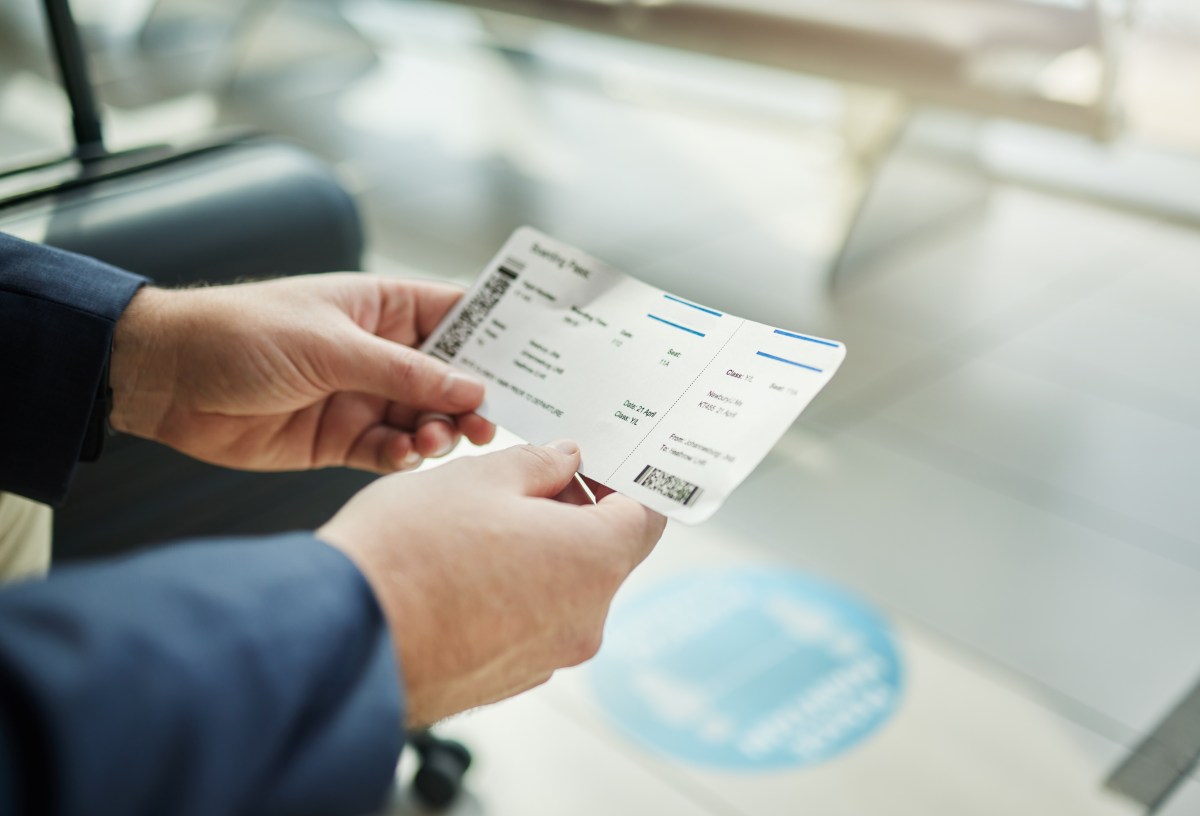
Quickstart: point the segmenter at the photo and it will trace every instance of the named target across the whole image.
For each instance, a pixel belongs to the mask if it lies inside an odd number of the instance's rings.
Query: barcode
[[[466,305],[455,320],[443,333],[434,346],[433,354],[447,360],[456,356],[462,347],[501,299],[517,276],[516,272],[501,266],[482,286]]]
[[[635,483],[647,488],[685,506],[691,506],[698,499],[702,492],[701,488],[679,477],[667,473],[651,466],[646,466],[635,479]]]

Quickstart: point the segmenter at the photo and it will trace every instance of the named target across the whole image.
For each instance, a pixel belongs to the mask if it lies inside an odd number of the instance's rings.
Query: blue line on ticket
[[[841,343],[745,320],[657,289],[526,226],[518,229],[422,347],[425,351],[484,380],[488,390],[480,414],[533,443],[569,437],[582,449],[582,473],[672,518],[691,524],[707,520],[760,462],[840,366],[847,350]]]

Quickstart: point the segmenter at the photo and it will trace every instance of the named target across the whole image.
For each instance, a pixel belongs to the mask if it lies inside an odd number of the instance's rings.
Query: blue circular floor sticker
[[[772,770],[820,763],[847,750],[877,730],[895,710],[903,680],[898,651],[886,621],[875,611],[844,590],[793,572],[746,570],[692,573],[679,576],[613,608],[600,654],[591,665],[590,680],[602,706],[623,730],[650,748],[685,761],[732,770]]]

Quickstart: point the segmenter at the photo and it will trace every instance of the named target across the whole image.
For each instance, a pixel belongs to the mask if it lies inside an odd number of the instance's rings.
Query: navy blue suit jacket
[[[377,603],[365,579],[345,556],[305,532],[262,539],[196,542],[92,566],[56,570],[48,579],[0,590],[0,813],[206,814],[366,813],[385,800],[402,743],[402,703],[393,649]],[[89,446],[90,414],[109,354],[113,326],[144,279],[89,259],[0,236],[0,489],[55,504],[64,497],[81,450]]]

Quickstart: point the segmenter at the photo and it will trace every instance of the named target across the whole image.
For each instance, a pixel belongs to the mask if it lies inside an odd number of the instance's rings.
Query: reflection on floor
[[[584,668],[563,672],[543,689],[445,724],[442,731],[467,741],[478,757],[458,814],[1104,814],[1145,810],[1106,791],[1103,780],[1200,677],[1200,504],[1194,499],[1200,479],[1200,277],[1200,233],[1014,187],[997,187],[988,207],[873,261],[831,294],[804,230],[830,190],[821,130],[794,118],[635,93],[547,73],[513,56],[442,41],[400,38],[378,67],[339,92],[316,97],[258,97],[225,106],[221,119],[285,132],[337,161],[367,210],[375,271],[470,280],[514,227],[527,222],[681,295],[781,325],[843,340],[850,352],[842,373],[713,521],[699,528],[673,527],[623,597],[692,567],[754,565],[797,570],[837,583],[884,612],[894,627],[908,676],[897,714],[861,745],[826,763],[794,771],[737,773],[701,768],[652,753],[622,736],[597,705]],[[1200,812],[1200,780],[1192,773],[1160,812],[1174,816]],[[418,812],[402,792],[395,812]]]

